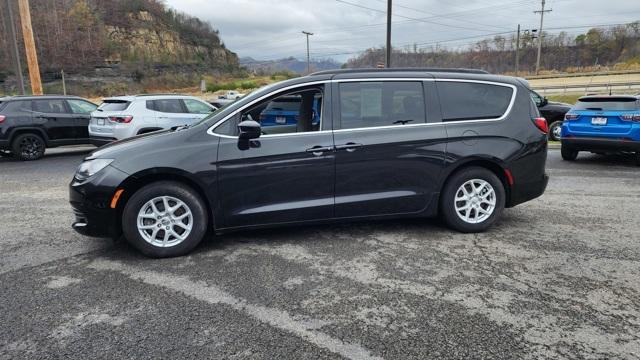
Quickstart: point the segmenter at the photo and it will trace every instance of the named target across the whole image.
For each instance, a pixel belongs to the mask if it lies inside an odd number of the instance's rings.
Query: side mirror
[[[249,140],[259,138],[261,134],[261,127],[259,123],[255,121],[251,120],[246,120],[238,123],[239,135],[239,139]]]
[[[548,104],[548,99],[545,97],[543,97],[541,101],[541,105],[540,106],[542,107]]]

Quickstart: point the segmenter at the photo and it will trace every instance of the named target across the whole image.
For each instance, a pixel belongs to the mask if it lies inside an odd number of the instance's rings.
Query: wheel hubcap
[[[488,219],[493,213],[496,203],[496,196],[494,188],[487,181],[480,179],[474,179],[466,182],[457,190],[454,201],[455,210],[458,217],[468,223],[475,224],[480,223]]]
[[[560,139],[561,135],[561,127],[559,126],[555,126],[553,129],[553,133],[556,139]]]
[[[179,244],[185,240],[189,235],[192,229],[193,223],[193,216],[191,211],[187,205],[182,201],[176,198],[168,196],[163,196],[154,198],[143,205],[138,215],[137,222],[138,231],[145,241],[154,246],[161,247],[171,247]]]

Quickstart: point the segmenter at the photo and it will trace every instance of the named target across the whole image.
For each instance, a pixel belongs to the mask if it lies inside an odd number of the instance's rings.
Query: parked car
[[[544,97],[532,90],[531,93],[532,98],[536,104],[541,114],[547,121],[549,125],[549,140],[556,141],[560,141],[561,133],[561,128],[565,115],[571,108],[570,104],[549,101],[546,97]]]
[[[593,95],[581,97],[571,110],[565,116],[565,120],[562,127],[561,154],[564,160],[573,161],[577,158],[579,151],[588,151],[598,153],[625,152],[631,152],[635,154],[638,165],[640,165],[640,97],[628,95]]]
[[[527,85],[516,78],[464,71],[442,72],[411,69],[329,70],[285,81],[257,91],[190,127],[147,134],[100,148],[87,157],[79,167],[70,185],[70,202],[76,217],[73,228],[84,235],[118,237],[122,235],[144,254],[155,257],[176,256],[189,253],[202,239],[209,228],[218,234],[237,230],[286,225],[403,217],[427,217],[439,214],[451,228],[463,232],[479,232],[487,229],[498,220],[503,210],[540,196],[546,188],[547,125],[532,100]],[[253,120],[255,112],[294,95],[301,98],[299,118],[289,132],[275,132]],[[318,98],[319,127],[314,126],[313,108]]]
[[[227,91],[223,96],[222,94],[222,98],[232,100],[237,100],[244,96],[246,94],[239,93],[238,91],[234,91],[230,90],[232,91]]]
[[[232,99],[227,99],[222,96],[220,96],[217,98],[212,100],[208,100],[208,103],[217,108],[221,108],[236,101],[235,99],[231,100]]]
[[[69,145],[90,144],[87,128],[91,114],[98,106],[83,98],[72,96],[14,96],[0,98],[0,156],[12,156],[21,160],[36,160],[42,158],[47,148]]]
[[[135,96],[124,96],[105,98],[100,106],[92,113],[89,128],[89,134],[91,138],[91,142],[97,146],[101,146],[113,141],[147,133],[195,123],[217,110],[215,107],[195,97],[179,95],[137,95]]]

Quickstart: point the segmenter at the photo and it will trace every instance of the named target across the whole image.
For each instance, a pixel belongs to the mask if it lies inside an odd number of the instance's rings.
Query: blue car
[[[627,95],[592,96],[582,96],[566,115],[562,126],[561,137],[561,155],[564,160],[572,161],[576,159],[579,151],[587,151],[598,153],[631,152],[635,154],[636,160],[640,166],[640,97]]]
[[[267,107],[260,113],[259,121],[261,126],[266,134],[284,132],[292,132],[289,129],[296,126],[300,115],[300,111],[302,100],[302,96],[287,96],[277,98],[268,103]],[[312,115],[311,125],[315,127],[319,127],[320,119],[319,111],[321,107],[321,98],[316,96],[313,100]]]

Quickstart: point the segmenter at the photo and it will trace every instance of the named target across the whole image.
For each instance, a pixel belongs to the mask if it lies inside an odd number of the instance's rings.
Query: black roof
[[[0,99],[2,99],[2,101],[19,100],[45,99],[58,99],[62,98],[77,99],[82,99],[82,98],[78,96],[68,95],[15,95],[13,96],[9,96],[1,98]]]
[[[332,75],[341,74],[362,73],[381,72],[379,73],[398,72],[438,72],[455,73],[478,74],[490,74],[486,71],[478,69],[454,68],[358,68],[356,69],[340,69],[320,71],[310,74],[310,76],[319,75]]]

